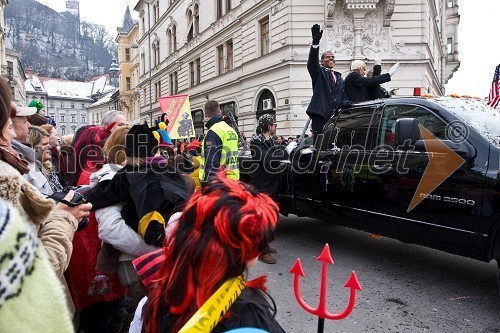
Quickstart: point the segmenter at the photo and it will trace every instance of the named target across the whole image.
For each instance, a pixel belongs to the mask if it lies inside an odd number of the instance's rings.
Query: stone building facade
[[[139,14],[138,34],[139,74],[138,86],[133,88],[140,94],[140,120],[150,120],[160,113],[157,97],[167,95],[186,94],[190,96],[192,114],[197,134],[203,133],[202,108],[207,99],[217,99],[225,112],[234,112],[242,132],[249,138],[254,132],[258,115],[267,112],[275,112],[278,122],[277,134],[286,136],[300,134],[307,119],[305,112],[312,94],[311,82],[306,66],[311,40],[310,26],[318,22],[324,31],[319,51],[333,50],[337,59],[336,69],[347,76],[351,60],[364,59],[370,68],[377,54],[382,59],[384,72],[397,62],[402,63],[392,81],[386,85],[386,89],[398,88],[396,95],[412,95],[415,87],[420,87],[422,91],[438,95],[444,93],[444,85],[459,66],[457,28],[459,21],[457,0],[310,0],[306,2],[294,0],[139,0],[134,8]]]
[[[140,111],[139,69],[138,41],[138,23],[133,21],[131,15],[129,7],[127,6],[122,26],[118,29],[118,33],[115,40],[118,44],[119,86],[120,93],[119,100],[121,109],[126,115],[129,123],[136,124],[141,122]]]

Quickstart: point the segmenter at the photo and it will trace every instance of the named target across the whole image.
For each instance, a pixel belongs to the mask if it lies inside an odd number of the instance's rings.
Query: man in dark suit
[[[341,76],[341,73],[334,71],[335,59],[334,55],[331,51],[327,51],[322,54],[320,63],[318,60],[319,56],[319,44],[323,32],[318,24],[314,24],[311,29],[313,42],[310,49],[307,67],[309,73],[312,80],[313,94],[309,105],[306,111],[307,115],[312,119],[312,129],[315,139],[321,133],[324,126],[333,113],[336,108],[349,105],[348,100],[344,94],[344,81]]]
[[[345,80],[345,93],[348,99],[352,103],[357,103],[369,100],[368,92],[368,88],[374,87],[380,84],[391,81],[391,77],[400,65],[397,63],[390,69],[388,73],[376,76],[369,77],[365,77],[366,69],[366,64],[360,60],[354,60],[351,64],[351,72],[347,76]]]

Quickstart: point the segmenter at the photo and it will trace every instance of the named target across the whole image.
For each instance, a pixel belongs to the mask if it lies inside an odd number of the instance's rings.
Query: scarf
[[[29,168],[28,163],[24,160],[22,160],[16,152],[12,148],[6,141],[0,140],[0,159],[6,162],[15,168],[23,175],[29,172]]]

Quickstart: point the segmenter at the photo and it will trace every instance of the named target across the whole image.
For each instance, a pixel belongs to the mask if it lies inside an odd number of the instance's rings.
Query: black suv
[[[281,172],[278,198],[282,212],[321,219],[365,231],[488,262],[493,259],[500,261],[500,113],[477,100],[442,97],[438,98],[393,98],[357,104],[347,109],[337,110],[325,126],[322,135],[318,136],[315,149],[296,151],[290,162]],[[347,212],[360,218],[352,219],[340,219],[338,212]]]

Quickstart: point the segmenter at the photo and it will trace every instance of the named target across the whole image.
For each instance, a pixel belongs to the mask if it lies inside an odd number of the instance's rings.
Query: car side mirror
[[[395,145],[396,147],[404,145],[405,141],[409,140],[412,146],[420,137],[419,121],[414,118],[400,118],[396,120],[395,127]]]

